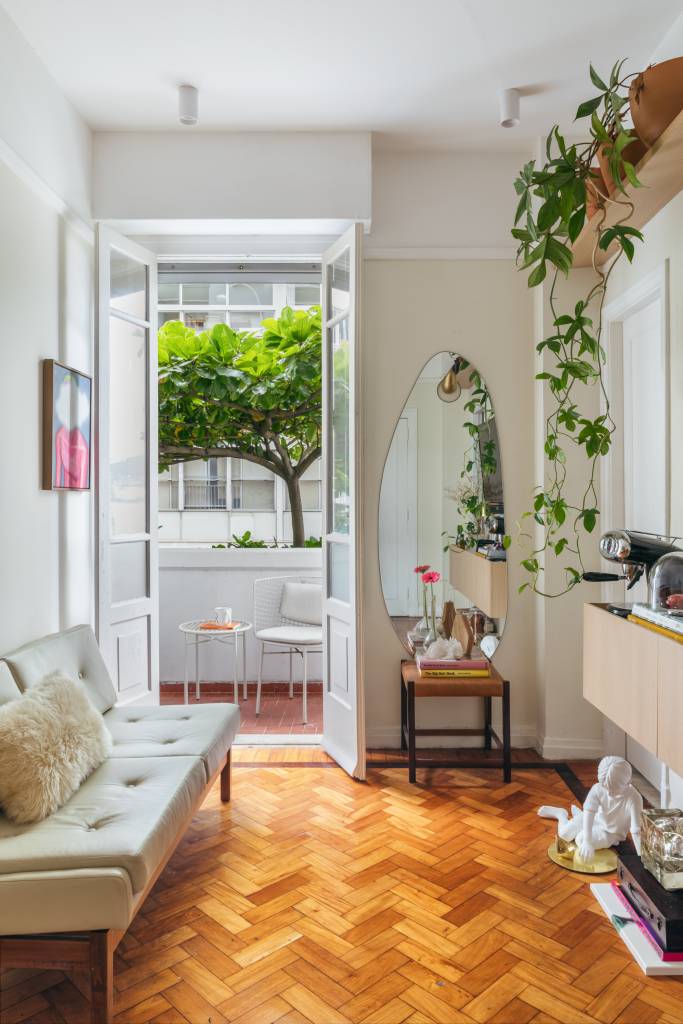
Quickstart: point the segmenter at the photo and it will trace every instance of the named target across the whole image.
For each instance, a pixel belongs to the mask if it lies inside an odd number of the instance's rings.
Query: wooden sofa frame
[[[114,1009],[113,963],[114,953],[126,930],[110,930],[33,935],[0,936],[0,971],[15,968],[31,968],[68,971],[78,969],[88,971],[90,978],[91,1000],[90,1024],[112,1024]],[[224,765],[214,773],[203,792],[201,800],[184,820],[164,858],[149,881],[136,905],[131,923],[177,847],[192,819],[220,775],[220,797],[222,802],[229,802],[231,793],[231,753],[229,749]],[[0,1021],[2,1018],[2,994],[0,990]]]

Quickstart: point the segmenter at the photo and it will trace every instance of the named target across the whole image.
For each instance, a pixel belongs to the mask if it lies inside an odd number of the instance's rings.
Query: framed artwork
[[[45,359],[43,366],[43,488],[50,490],[89,490],[91,485],[92,396],[92,377],[51,359]]]

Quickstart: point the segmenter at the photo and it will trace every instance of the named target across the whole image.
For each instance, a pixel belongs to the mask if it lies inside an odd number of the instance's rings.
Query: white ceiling
[[[385,147],[425,146],[458,149],[523,148],[525,141],[545,133],[556,119],[569,128],[577,103],[593,93],[587,74],[589,59],[604,74],[619,57],[629,57],[633,71],[645,64],[681,10],[680,0],[573,0],[563,5],[557,0],[344,0],[183,0],[0,0],[68,97],[93,128],[147,130],[372,130]],[[177,124],[177,85],[186,81],[200,88],[201,127],[185,129]],[[521,127],[509,131],[498,126],[497,89],[515,86],[523,91]]]

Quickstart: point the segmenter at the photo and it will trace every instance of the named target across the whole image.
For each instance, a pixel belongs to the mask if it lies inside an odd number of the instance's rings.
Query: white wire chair
[[[303,725],[307,723],[308,654],[322,653],[322,626],[287,618],[281,612],[284,583],[291,582],[319,585],[320,592],[321,624],[322,620],[322,582],[320,576],[289,575],[254,580],[254,636],[260,647],[256,705],[256,715],[260,715],[263,663],[264,656],[289,652],[289,698],[293,698],[293,655],[297,654],[303,658],[302,714]]]

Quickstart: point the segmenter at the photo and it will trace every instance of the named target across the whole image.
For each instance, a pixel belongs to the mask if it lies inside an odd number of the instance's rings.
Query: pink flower
[[[420,565],[416,566],[413,570],[415,574],[422,574],[431,568],[428,564],[424,565]]]
[[[437,583],[441,580],[441,575],[439,571],[431,570],[423,573],[421,578],[423,583],[428,584],[432,584]]]

